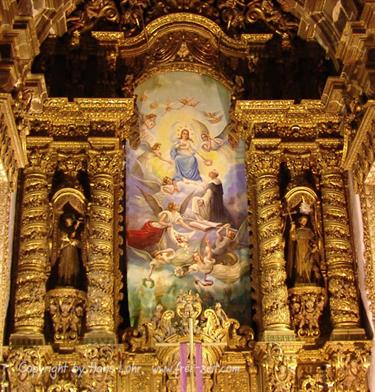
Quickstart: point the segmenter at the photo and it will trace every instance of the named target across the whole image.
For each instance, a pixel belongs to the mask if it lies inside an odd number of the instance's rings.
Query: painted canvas
[[[130,319],[133,326],[151,320],[156,310],[173,308],[177,294],[182,290],[198,291],[206,306],[214,306],[219,301],[230,317],[236,317],[241,323],[250,324],[249,242],[247,224],[247,197],[243,146],[232,147],[228,142],[227,127],[230,103],[230,93],[222,84],[206,76],[185,72],[171,72],[154,76],[137,87],[137,102],[141,117],[140,132],[141,142],[137,150],[127,148],[127,281]]]

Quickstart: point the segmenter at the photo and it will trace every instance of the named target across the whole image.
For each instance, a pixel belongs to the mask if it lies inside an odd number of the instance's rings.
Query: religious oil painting
[[[130,321],[133,326],[152,320],[155,311],[174,308],[176,296],[183,290],[191,290],[200,294],[205,306],[213,306],[220,301],[227,314],[245,324],[250,324],[250,287],[249,236],[247,222],[247,199],[244,157],[244,147],[241,143],[235,146],[228,141],[228,126],[230,103],[230,91],[220,83],[207,76],[186,72],[170,72],[154,76],[138,86],[136,90],[138,107],[140,114],[140,146],[136,149],[127,146],[127,275]]]

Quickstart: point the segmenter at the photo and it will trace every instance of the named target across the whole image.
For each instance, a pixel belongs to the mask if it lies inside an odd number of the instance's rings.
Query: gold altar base
[[[308,392],[308,384],[322,388],[317,390],[367,391],[367,372],[371,343],[362,341],[353,341],[327,342],[321,349],[301,350],[302,342],[297,341],[292,344],[288,342],[273,343],[257,342],[251,350],[226,350],[221,357],[204,376],[204,392],[242,391],[246,392],[291,391]],[[71,391],[110,392],[180,392],[180,379],[173,366],[162,360],[156,351],[140,353],[130,353],[122,343],[116,345],[77,345],[70,354],[53,353],[50,346],[20,347],[4,347],[4,353],[8,367],[8,381],[12,391],[39,392]],[[211,347],[203,348],[203,358],[211,356]]]
[[[214,308],[204,309],[199,294],[191,291],[177,295],[175,310],[166,310],[155,315],[154,320],[124,331],[121,344],[91,344],[78,341],[79,334],[68,335],[79,330],[72,315],[85,299],[85,293],[67,288],[48,291],[47,299],[48,308],[54,317],[56,352],[51,345],[27,347],[5,347],[4,358],[7,367],[7,377],[2,385],[9,383],[12,391],[23,392],[56,392],[60,391],[85,392],[180,392],[181,344],[186,344],[186,362],[190,369],[196,369],[197,343],[201,344],[204,392],[221,392],[241,390],[245,392],[296,391],[310,391],[309,386],[314,385],[320,390],[332,391],[337,390],[353,391],[354,381],[358,391],[367,391],[367,369],[369,365],[371,342],[362,340],[340,341],[328,341],[321,347],[312,347],[308,350],[303,350],[304,342],[294,339],[293,331],[284,330],[272,331],[275,341],[255,341],[251,327],[241,326],[238,321],[229,317],[218,302]],[[188,375],[188,391],[195,391],[196,373],[191,371]],[[96,339],[103,336],[99,330]]]

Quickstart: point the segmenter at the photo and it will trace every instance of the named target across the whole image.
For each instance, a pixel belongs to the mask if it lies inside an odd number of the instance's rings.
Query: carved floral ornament
[[[297,19],[289,13],[284,11],[281,2],[269,0],[264,1],[258,0],[253,0],[247,3],[234,0],[223,0],[195,1],[179,0],[175,1],[141,0],[97,0],[84,2],[75,9],[68,17],[68,27],[71,32],[78,31],[87,31],[100,28],[102,24],[106,30],[123,31],[126,36],[133,36],[137,34],[151,21],[161,16],[172,13],[189,12],[207,17],[222,27],[229,35],[235,35],[243,33],[250,29],[253,24],[258,23],[264,28],[281,36],[285,42],[289,41],[290,36],[296,34],[298,23]]]
[[[152,321],[141,325],[137,329],[131,328],[124,332],[123,341],[131,352],[152,352],[156,350],[157,355],[161,362],[167,365],[178,362],[178,347],[180,342],[186,341],[190,331],[188,322],[191,318],[194,335],[194,339],[208,345],[207,350],[207,355],[204,360],[210,365],[214,365],[223,353],[225,346],[229,349],[246,349],[250,347],[254,338],[254,334],[251,328],[241,328],[238,321],[227,316],[220,303],[215,304],[214,309],[202,309],[202,301],[198,293],[189,292],[178,294],[176,302],[176,311],[170,310],[164,310],[162,306],[158,304]]]

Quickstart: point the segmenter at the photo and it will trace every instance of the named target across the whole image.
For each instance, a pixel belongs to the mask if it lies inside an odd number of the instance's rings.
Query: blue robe
[[[184,179],[184,178],[189,180],[196,181],[202,181],[199,171],[198,166],[198,162],[194,154],[188,155],[180,154],[176,147],[172,147],[170,154],[172,159],[174,159],[175,163],[176,174],[172,179],[176,181],[180,181]]]

